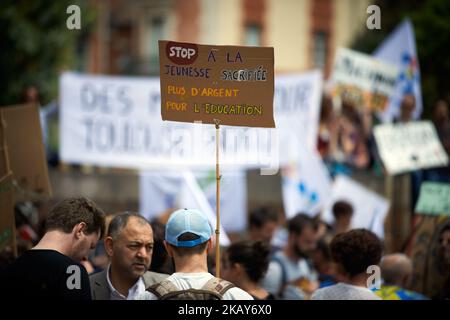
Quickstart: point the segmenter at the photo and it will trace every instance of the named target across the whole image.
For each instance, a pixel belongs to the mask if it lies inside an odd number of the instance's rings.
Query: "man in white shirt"
[[[362,229],[355,229],[350,231],[336,235],[331,242],[330,247],[332,258],[336,266],[337,277],[340,281],[340,283],[317,290],[312,296],[312,300],[379,300],[381,299],[368,288],[368,279],[372,274],[368,268],[377,265],[381,259],[382,247],[381,242],[375,234],[368,230]]]
[[[125,212],[117,215],[113,218],[109,226],[107,236],[105,239],[105,249],[111,260],[108,269],[90,276],[92,298],[95,300],[133,300],[140,294],[145,292],[146,288],[165,279],[168,275],[147,271],[150,266],[153,247],[153,232],[150,223],[143,217],[136,213]]]
[[[253,298],[246,292],[223,280],[216,278],[208,272],[207,259],[208,252],[212,249],[212,229],[206,216],[196,209],[180,209],[171,214],[166,226],[165,241],[165,246],[169,256],[173,257],[176,272],[169,277],[159,285],[153,286],[148,290],[136,299],[143,300],[155,300],[167,297],[165,294],[171,294],[186,290],[189,292],[199,292],[197,290],[203,290],[217,292],[225,300],[253,300]],[[219,289],[216,291],[210,289]]]

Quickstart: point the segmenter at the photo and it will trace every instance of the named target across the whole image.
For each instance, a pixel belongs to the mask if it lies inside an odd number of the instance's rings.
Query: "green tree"
[[[30,1],[20,0],[1,0],[0,8],[0,106],[21,103],[24,88],[29,85],[35,85],[41,94],[41,103],[45,103],[56,97],[59,72],[65,69],[74,69],[79,63],[79,45],[92,28],[95,17],[95,9],[90,6],[87,0]],[[65,12],[70,4],[77,4],[81,10],[81,30],[67,30],[66,21],[70,15]]]
[[[419,59],[421,75],[421,82],[424,106],[424,117],[430,116],[430,108],[437,99],[445,99],[448,103],[450,100],[450,83],[448,80],[450,73],[450,1],[446,0],[421,0],[399,1],[379,0],[374,3],[380,7],[381,11],[381,30],[366,30],[356,38],[352,45],[353,49],[371,54],[376,48],[403,19],[407,17],[411,19],[413,25],[416,38],[416,43]]]

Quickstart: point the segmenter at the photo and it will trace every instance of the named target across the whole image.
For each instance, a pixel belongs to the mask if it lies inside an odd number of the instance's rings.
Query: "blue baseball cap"
[[[166,225],[165,236],[165,240],[172,245],[179,247],[193,247],[209,240],[212,235],[212,229],[207,218],[203,213],[196,209],[179,209],[171,214]],[[184,241],[179,241],[178,238],[185,233],[192,233],[199,236],[199,239]]]

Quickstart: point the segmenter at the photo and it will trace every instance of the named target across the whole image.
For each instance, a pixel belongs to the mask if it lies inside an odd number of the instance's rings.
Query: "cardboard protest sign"
[[[415,211],[416,213],[434,215],[450,215],[450,184],[446,183],[428,182],[423,182],[421,185],[419,198],[416,205]]]
[[[3,115],[0,113],[0,252],[8,248],[12,250],[15,256],[17,256],[17,252],[15,236],[14,203],[14,186],[12,180],[12,174],[10,170],[9,160],[7,152],[7,147],[6,138],[4,133],[5,129],[1,124],[5,122]]]
[[[38,195],[47,196],[51,196],[51,190],[48,173],[47,163],[43,145],[42,134],[38,109],[36,105],[20,105],[0,108],[3,130],[6,142],[10,168],[13,174],[13,180],[15,180],[20,190]]]
[[[450,217],[446,216],[421,216],[416,229],[410,242],[406,252],[411,257],[413,265],[413,269],[411,286],[411,290],[422,293],[428,297],[433,297],[439,299],[445,298],[445,293],[449,291],[443,290],[448,280],[448,252],[446,248],[444,239],[450,227]]]
[[[5,129],[2,123],[6,123],[3,117],[3,115],[0,110],[0,177],[2,177],[8,173],[10,172],[9,157],[8,159],[6,138],[4,133]]]
[[[213,124],[215,119],[219,119],[221,125],[260,127],[275,127],[273,112],[274,82],[274,48],[268,47],[221,46],[204,45],[167,41],[159,41],[161,97],[161,109],[162,119],[183,122],[199,122]]]
[[[351,204],[354,210],[351,222],[351,228],[365,228],[377,234],[380,238],[384,238],[384,221],[388,212],[389,206],[389,201],[383,197],[372,191],[348,177],[347,176],[339,175],[335,180],[332,187],[332,193],[329,201],[323,213],[323,220],[331,224],[334,222],[334,217],[332,213],[332,207],[336,201],[345,201]]]
[[[6,248],[10,248],[16,254],[15,231],[14,206],[14,187],[12,181],[12,176],[10,173],[0,177],[0,252]]]
[[[366,106],[372,110],[380,112],[384,111],[387,107],[390,95],[394,92],[399,71],[396,66],[382,62],[369,55],[343,48],[339,48],[335,58],[334,67],[331,78],[333,85],[333,96],[349,101],[359,108]]]
[[[448,164],[448,157],[438,138],[433,124],[429,121],[420,121],[416,122],[377,125],[374,129],[374,134],[382,161],[388,172],[393,175],[404,172],[425,168],[444,166]]]

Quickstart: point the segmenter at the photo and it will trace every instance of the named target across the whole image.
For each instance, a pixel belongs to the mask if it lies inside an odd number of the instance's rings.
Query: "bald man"
[[[383,277],[383,284],[380,289],[375,291],[375,294],[382,298],[384,300],[425,300],[429,299],[421,294],[404,289],[410,286],[409,285],[413,270],[413,266],[410,258],[404,254],[398,253],[390,254],[383,257],[380,264],[382,279]]]

